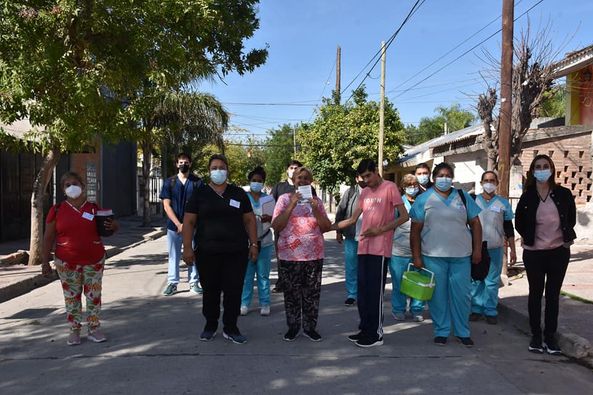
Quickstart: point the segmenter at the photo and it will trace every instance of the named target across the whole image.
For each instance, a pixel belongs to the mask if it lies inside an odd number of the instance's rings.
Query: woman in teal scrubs
[[[414,265],[418,268],[424,267],[434,273],[436,285],[432,299],[428,302],[434,329],[434,344],[445,345],[452,328],[455,335],[465,346],[470,347],[474,345],[470,335],[469,318],[471,310],[471,263],[478,263],[481,259],[482,229],[478,216],[480,209],[466,192],[451,187],[454,174],[453,168],[448,163],[439,163],[432,172],[434,185],[417,198],[410,212],[412,223],[410,239]],[[460,198],[463,193],[464,199]]]

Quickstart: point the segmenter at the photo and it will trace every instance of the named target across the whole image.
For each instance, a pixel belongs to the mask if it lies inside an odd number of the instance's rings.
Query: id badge
[[[240,202],[233,199],[230,199],[230,206],[236,208],[240,208]]]
[[[86,212],[85,211],[82,215],[83,218],[89,221],[92,221],[94,219],[94,215],[90,213]]]

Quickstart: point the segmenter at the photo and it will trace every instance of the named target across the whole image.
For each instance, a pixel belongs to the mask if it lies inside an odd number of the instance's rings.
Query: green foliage
[[[332,190],[342,182],[349,183],[353,181],[356,167],[361,160],[367,158],[377,159],[379,123],[379,103],[367,100],[367,96],[363,87],[353,93],[353,103],[341,105],[330,99],[325,99],[323,104],[318,110],[315,120],[310,124],[302,125],[297,132],[297,140],[303,149],[298,155],[313,172],[315,180],[324,188]],[[402,151],[401,146],[404,136],[402,131],[403,127],[398,114],[392,103],[386,101],[385,108],[384,151],[384,158],[392,163]]]
[[[267,173],[267,177],[266,184],[273,185],[286,178],[286,168],[288,163],[294,156],[294,134],[296,128],[290,125],[284,124],[278,128],[270,130],[266,142],[265,154],[266,160],[265,169]]]
[[[405,129],[406,143],[410,145],[417,145],[440,136],[444,133],[446,123],[449,132],[457,131],[466,127],[470,126],[475,119],[475,115],[469,111],[461,109],[460,104],[454,104],[448,107],[440,106],[435,109],[436,116],[430,117],[422,117],[418,126],[411,125],[407,125]]]
[[[565,116],[567,95],[566,85],[557,85],[552,88],[544,93],[540,108],[539,109],[539,116],[544,117],[548,117],[557,118]]]

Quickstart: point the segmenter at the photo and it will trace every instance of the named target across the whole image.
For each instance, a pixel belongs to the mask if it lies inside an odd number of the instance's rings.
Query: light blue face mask
[[[262,191],[264,184],[259,182],[250,182],[250,190],[256,193],[260,193]]]
[[[534,176],[537,181],[541,183],[547,182],[550,178],[552,174],[551,170],[549,169],[544,169],[542,170],[535,170],[534,172]]]
[[[446,192],[451,188],[452,184],[452,178],[446,177],[437,177],[435,180],[435,187],[441,191]]]
[[[210,178],[213,183],[217,185],[221,185],[226,181],[227,177],[227,170],[217,169],[219,170],[211,170],[210,173]]]
[[[427,175],[419,175],[416,177],[418,181],[421,185],[425,185],[427,184],[429,180],[429,176]]]
[[[406,187],[405,189],[405,193],[410,196],[413,197],[415,197],[419,191],[419,188],[417,187],[412,186],[410,187]]]

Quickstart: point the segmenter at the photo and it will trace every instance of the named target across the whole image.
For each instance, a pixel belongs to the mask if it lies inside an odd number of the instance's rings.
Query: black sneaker
[[[541,353],[540,354],[544,352],[544,350],[541,337],[539,336],[532,336],[528,349],[530,352],[539,353]]]
[[[368,348],[376,346],[380,346],[383,345],[383,339],[382,337],[378,338],[374,338],[374,339],[366,337],[362,337],[362,338],[355,342],[356,345],[363,348]]]
[[[216,335],[216,330],[212,330],[206,329],[201,333],[200,338],[200,340],[203,341],[209,341],[213,340]]]
[[[476,313],[471,313],[469,317],[469,321],[476,322],[474,321],[478,321],[482,318],[482,314]]]
[[[474,343],[471,337],[461,337],[457,336],[458,339],[464,346],[469,347],[473,347],[474,345]]]
[[[363,334],[362,331],[355,334],[347,336],[348,340],[349,340],[353,342],[357,342],[359,340],[363,338]]]
[[[353,306],[355,304],[356,300],[354,298],[350,298],[350,297],[346,299],[344,303],[347,306]]]
[[[318,342],[322,340],[322,339],[321,335],[315,330],[313,329],[311,330],[304,330],[303,333],[306,337],[308,337],[311,341]]]
[[[294,341],[298,336],[299,334],[299,330],[298,328],[296,329],[289,329],[285,334],[283,338],[283,340],[290,342]]]
[[[487,324],[494,325],[496,325],[498,323],[497,316],[485,316],[485,317]]]
[[[174,295],[177,291],[177,285],[172,283],[169,283],[163,292],[164,297],[165,296],[169,296]]]
[[[226,339],[231,341],[236,344],[243,344],[247,342],[247,338],[239,332],[233,333],[228,333],[224,331],[223,332],[223,337]]]
[[[447,337],[439,336],[438,336],[434,338],[434,344],[441,346],[443,346],[447,344]]]
[[[556,340],[554,339],[548,339],[543,343],[543,347],[546,352],[551,355],[560,355],[563,353],[562,352]]]

